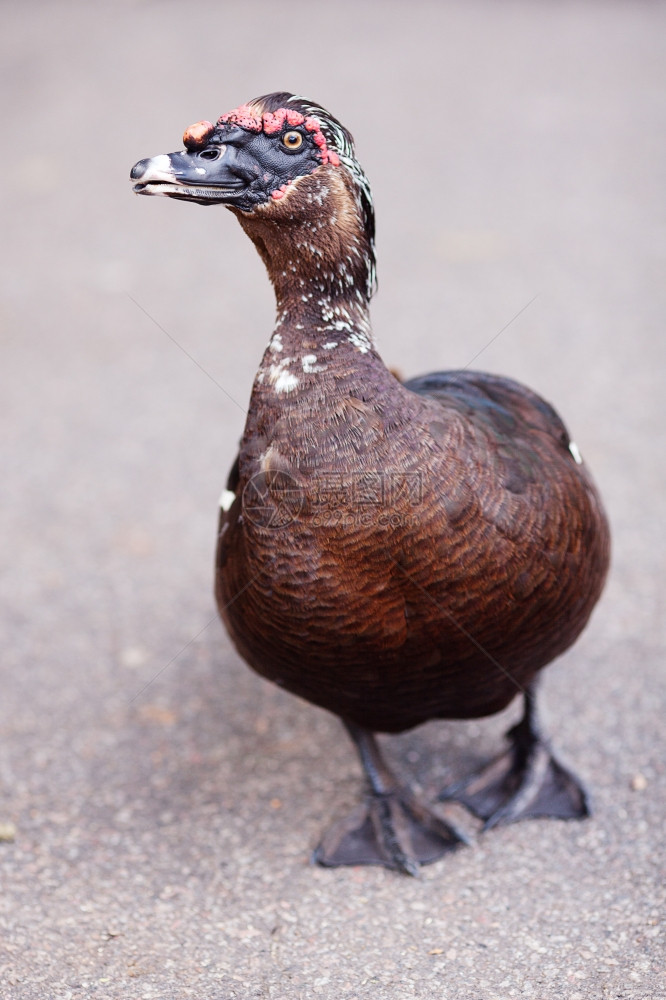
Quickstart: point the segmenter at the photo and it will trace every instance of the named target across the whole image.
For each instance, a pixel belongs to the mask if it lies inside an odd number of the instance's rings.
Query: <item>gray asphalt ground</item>
[[[299,998],[650,1000],[666,996],[663,970],[664,684],[664,132],[666,6],[640,2],[387,2],[34,2],[2,4],[3,152],[0,314],[2,325],[3,557],[0,814],[0,996],[5,1000]],[[474,843],[409,879],[381,869],[317,870],[308,860],[322,830],[360,796],[359,767],[336,719],[263,683],[242,664],[216,619],[211,584],[217,501],[242,428],[252,378],[273,324],[273,300],[258,257],[226,211],[132,196],[127,171],[138,158],[179,148],[183,128],[269,90],[294,89],[329,106],[352,130],[376,195],[380,286],[373,319],[384,358],[408,375],[466,364],[517,377],[558,405],[605,496],[614,531],[614,567],[604,598],[581,642],[547,672],[542,703],[554,743],[594,792],[595,815],[586,823],[529,822],[481,835],[476,821],[459,816]],[[519,706],[481,722],[432,724],[385,742],[390,759],[428,795],[496,752]]]

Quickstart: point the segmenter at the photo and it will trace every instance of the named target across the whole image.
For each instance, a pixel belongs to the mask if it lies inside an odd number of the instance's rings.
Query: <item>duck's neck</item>
[[[355,358],[360,368],[364,368],[371,357],[377,360],[369,318],[370,275],[373,264],[372,251],[349,186],[339,168],[329,167],[291,183],[283,197],[263,210],[238,215],[241,225],[254,243],[264,262],[275,291],[277,311],[276,325],[257,377],[258,383],[273,387],[277,394],[286,396],[312,384],[312,377],[342,366],[348,372]]]

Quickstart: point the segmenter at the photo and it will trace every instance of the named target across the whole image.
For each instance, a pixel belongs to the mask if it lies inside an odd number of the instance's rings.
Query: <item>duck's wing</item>
[[[404,382],[406,388],[418,394],[434,398],[446,405],[453,405],[456,410],[494,430],[498,438],[513,437],[523,437],[525,433],[535,432],[546,435],[553,439],[579,463],[579,458],[577,450],[563,421],[553,407],[537,394],[516,381],[503,377],[481,372],[464,370],[430,373]]]
[[[492,671],[483,682],[482,662],[478,660],[474,696],[480,715],[498,710],[490,706],[495,695],[503,693],[505,705],[512,693],[509,677],[525,687],[535,671],[565,650],[581,631],[599,595],[608,565],[608,527],[598,495],[559,415],[542,397],[510,379],[472,371],[449,371],[430,374],[406,382],[404,387],[427,401],[426,419],[422,421],[423,441],[441,442],[442,460],[430,462],[435,487],[424,490],[425,500],[442,508],[445,515],[432,520],[442,530],[442,544],[429,535],[430,552],[438,551],[436,570],[441,580],[446,609],[507,671],[506,688]],[[441,407],[441,417],[433,413],[432,402]],[[420,568],[410,572],[417,579]]]
[[[236,458],[230,470],[227,481],[226,487],[227,491],[236,493],[239,484],[240,476],[239,465],[240,467],[240,452],[236,457]]]

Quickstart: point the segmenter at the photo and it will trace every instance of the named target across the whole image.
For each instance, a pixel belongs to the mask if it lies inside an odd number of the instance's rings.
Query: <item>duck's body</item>
[[[373,731],[397,732],[433,718],[470,718],[502,710],[541,668],[575,641],[596,601],[605,542],[597,530],[600,508],[586,473],[574,461],[563,426],[545,404],[513,382],[473,373],[450,373],[434,379],[435,393],[425,395],[400,385],[369,352],[340,392],[335,377],[347,364],[339,346],[328,353],[328,372],[300,378],[298,389],[277,406],[261,384],[256,385],[240,455],[236,502],[221,518],[217,595],[228,629],[244,657],[258,672],[304,698]],[[271,491],[263,480],[272,474],[284,477]]]
[[[224,197],[261,253],[276,291],[279,319],[254,383],[246,427],[221,514],[216,589],[220,611],[241,654],[258,673],[342,717],[355,738],[374,796],[361,818],[335,828],[318,853],[325,864],[372,860],[413,871],[414,858],[425,862],[455,843],[458,835],[397,787],[378,756],[371,732],[399,732],[432,718],[477,718],[498,711],[523,691],[528,709],[508,775],[486,783],[485,793],[457,796],[492,822],[547,812],[545,799],[558,800],[550,811],[561,816],[586,813],[585,797],[574,778],[551,756],[529,803],[516,806],[518,757],[527,757],[538,743],[529,686],[540,669],[571,645],[583,628],[600,593],[608,564],[608,528],[596,491],[557,413],[534,393],[507,379],[465,371],[434,374],[403,385],[386,369],[373,344],[367,309],[374,268],[372,211],[366,181],[349,152],[349,137],[309,116],[301,100],[284,94],[265,97],[221,119],[216,130],[206,122],[189,131],[188,153],[172,155],[172,180],[162,158],[139,163],[132,173],[142,191],[203,200],[212,194],[187,185],[187,158],[232,149]],[[306,166],[280,174],[275,135],[286,145],[295,132],[314,147]],[[254,161],[260,164],[269,194],[261,199]]]

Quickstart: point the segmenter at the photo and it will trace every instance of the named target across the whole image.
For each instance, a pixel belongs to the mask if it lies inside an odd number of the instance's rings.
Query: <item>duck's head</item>
[[[243,221],[298,221],[316,216],[323,205],[323,196],[343,187],[354,205],[371,259],[368,276],[370,284],[374,279],[374,214],[368,181],[355,156],[352,136],[329,112],[312,102],[287,92],[276,92],[256,99],[221,116],[216,123],[201,121],[187,128],[183,136],[184,150],[140,160],[132,168],[130,176],[136,194],[159,195],[204,205],[222,204],[233,211]]]

